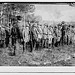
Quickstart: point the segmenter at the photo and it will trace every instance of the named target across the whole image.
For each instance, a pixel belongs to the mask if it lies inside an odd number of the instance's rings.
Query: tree
[[[19,11],[20,14],[21,12],[25,14],[23,15],[26,15],[26,13],[32,12],[30,13],[34,12],[35,8],[35,6],[31,4],[19,3],[4,3],[3,6],[4,11],[3,9],[4,13],[4,15],[8,17],[7,18],[9,22],[13,19],[16,19],[12,21],[18,20],[16,18],[16,13],[17,15]]]
[[[16,6],[15,10],[16,9],[17,11],[17,9],[21,11],[26,13],[30,12],[34,12],[35,8],[35,6],[30,4],[25,4],[21,3],[23,4],[19,3],[16,3],[15,7]]]
[[[34,14],[30,14],[26,15],[26,22],[30,23],[28,22],[34,22]]]
[[[27,14],[26,20],[27,22],[31,22],[38,23],[41,21],[42,21],[42,17],[40,16],[36,16],[33,14],[29,14],[28,16]]]
[[[42,21],[42,17],[40,16],[35,16],[34,19],[35,22],[38,23]]]

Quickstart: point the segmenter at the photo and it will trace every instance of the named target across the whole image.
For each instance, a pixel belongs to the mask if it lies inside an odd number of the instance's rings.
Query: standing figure
[[[5,42],[7,48],[9,44],[9,39],[10,37],[9,32],[6,28],[5,30],[6,35]]]
[[[16,46],[17,34],[17,30],[16,26],[12,25],[14,26],[11,28],[11,35],[12,41],[12,45],[14,48],[14,53],[13,54],[15,55]]]
[[[5,47],[5,39],[6,37],[5,30],[6,29],[1,26],[0,27],[0,41],[1,47]]]
[[[61,33],[62,37],[61,35],[61,39],[62,47],[64,45],[65,37],[65,25],[62,25]]]

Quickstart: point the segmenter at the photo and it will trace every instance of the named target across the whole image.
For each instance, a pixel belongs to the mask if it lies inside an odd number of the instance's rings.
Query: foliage
[[[18,11],[19,10],[21,12],[25,12],[25,13],[29,12],[33,12],[35,9],[34,5],[28,4],[24,4],[26,3],[22,4],[24,3],[6,3],[8,4],[4,4],[3,7],[9,11]]]
[[[12,24],[13,22],[17,22],[18,20],[16,16],[17,13],[18,15],[18,11],[20,13],[24,13],[25,14],[31,12],[31,13],[34,12],[35,8],[35,6],[31,4],[26,4],[28,3],[24,4],[26,3],[4,3],[0,6],[2,6],[3,10],[2,10],[3,12],[2,16],[6,16],[6,17],[8,20],[9,23],[11,20]]]

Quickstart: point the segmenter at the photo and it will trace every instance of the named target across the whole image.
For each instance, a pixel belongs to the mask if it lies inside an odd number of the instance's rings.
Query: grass
[[[46,49],[46,48],[36,51],[38,50],[33,51],[32,53],[27,51],[26,50],[23,54],[22,51],[22,46],[19,47],[16,51],[16,56],[12,56],[10,55],[11,51],[7,48],[0,48],[0,66],[75,66],[75,46],[69,45],[71,46],[67,46],[67,45],[63,47],[60,47],[52,49]]]

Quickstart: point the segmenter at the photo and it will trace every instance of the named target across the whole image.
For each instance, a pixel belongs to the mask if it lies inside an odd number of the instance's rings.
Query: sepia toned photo
[[[75,3],[73,2],[4,2],[0,2],[0,66],[36,66],[56,66],[75,66]]]

